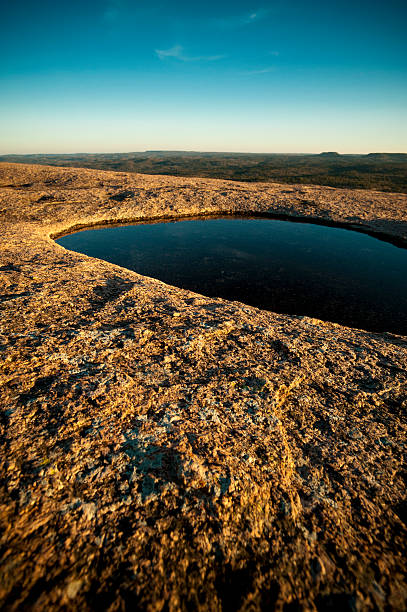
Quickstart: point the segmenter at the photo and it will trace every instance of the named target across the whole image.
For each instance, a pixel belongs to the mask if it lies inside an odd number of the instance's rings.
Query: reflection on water
[[[370,330],[407,334],[407,251],[364,234],[347,230],[310,224],[259,218],[222,218],[100,228],[83,231],[60,238],[56,241],[66,248],[108,261],[177,286],[209,296],[241,301],[260,308],[282,313],[305,315]]]

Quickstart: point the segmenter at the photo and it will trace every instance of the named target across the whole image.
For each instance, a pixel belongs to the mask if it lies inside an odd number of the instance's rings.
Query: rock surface
[[[225,212],[260,212],[317,219],[385,234],[396,241],[407,242],[407,195],[271,184],[252,184],[0,163],[1,252],[0,521],[0,607],[7,610],[107,609],[190,610],[401,610],[407,607],[405,467],[407,338],[390,334],[375,334],[309,318],[279,315],[225,300],[207,298],[61,248],[50,237],[74,228],[105,222]]]

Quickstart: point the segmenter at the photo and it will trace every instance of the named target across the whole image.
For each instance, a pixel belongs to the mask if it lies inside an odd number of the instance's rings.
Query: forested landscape
[[[335,152],[327,152],[319,154],[264,154],[242,153],[207,153],[188,151],[146,151],[127,153],[101,153],[10,155],[0,155],[0,161],[87,168],[153,174],[214,178],[253,182],[274,182],[321,185],[343,188],[370,189],[391,192],[407,193],[407,153],[371,153],[364,155],[339,154]]]

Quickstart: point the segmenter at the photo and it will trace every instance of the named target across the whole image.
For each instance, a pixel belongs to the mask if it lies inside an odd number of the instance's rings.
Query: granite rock
[[[383,235],[400,244],[407,243],[407,195],[376,192],[142,175],[2,163],[0,167],[1,260],[0,381],[0,606],[6,610],[118,610],[135,609],[158,610],[404,610],[407,604],[405,471],[407,338],[388,333],[376,334],[302,316],[277,315],[235,302],[201,296],[99,260],[65,250],[51,238],[77,228],[99,224],[193,215],[265,213],[342,225]]]

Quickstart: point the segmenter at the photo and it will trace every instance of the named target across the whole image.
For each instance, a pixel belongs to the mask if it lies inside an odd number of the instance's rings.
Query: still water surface
[[[209,296],[236,300],[275,312],[310,316],[368,330],[407,334],[407,250],[358,232],[311,224],[259,218],[230,218],[221,218],[109,227],[87,230],[59,238],[57,242],[66,248],[108,261],[176,286],[184,288]]]

